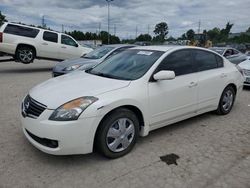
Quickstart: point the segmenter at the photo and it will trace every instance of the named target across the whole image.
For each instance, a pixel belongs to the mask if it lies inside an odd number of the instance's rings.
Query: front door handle
[[[61,48],[66,49],[66,46],[62,46]]]
[[[223,73],[219,76],[222,78],[228,77],[227,76],[227,74]]]
[[[189,88],[195,87],[199,84],[196,82],[192,82],[189,84]]]

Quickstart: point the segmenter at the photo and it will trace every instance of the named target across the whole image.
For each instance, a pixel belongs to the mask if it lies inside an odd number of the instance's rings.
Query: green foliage
[[[186,39],[189,40],[194,40],[195,33],[193,29],[191,29],[187,31],[186,34]]]
[[[0,26],[3,25],[4,22],[7,22],[6,17],[6,16],[1,13],[1,10],[0,13]]]
[[[75,30],[71,32],[64,32],[69,35],[70,35],[77,40],[102,40],[103,44],[108,44],[108,33],[105,31],[101,31],[99,35],[95,33],[89,32],[84,33],[81,31],[77,31]],[[110,44],[115,44],[120,43],[120,41],[119,37],[112,35],[110,35]]]
[[[136,41],[151,41],[152,39],[151,35],[147,34],[143,34],[139,35],[136,39]]]
[[[156,37],[154,37],[154,40],[164,42],[165,39],[169,31],[168,32],[169,28],[168,30],[168,24],[166,22],[162,22],[157,24],[156,24],[154,32],[156,35]]]

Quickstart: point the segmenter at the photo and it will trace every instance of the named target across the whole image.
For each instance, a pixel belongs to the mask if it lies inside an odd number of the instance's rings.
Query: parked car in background
[[[132,47],[135,47],[135,45],[130,45],[118,44],[116,45],[106,45],[99,47],[93,51],[86,55],[81,57],[82,58],[71,59],[60,62],[53,68],[53,77],[59,76],[65,74],[66,74],[80,68],[80,70],[85,70],[92,67],[113,55]]]
[[[250,51],[246,51],[248,52],[244,53],[248,56],[250,56]]]
[[[146,136],[153,130],[207,112],[215,110],[219,115],[227,115],[231,110],[237,95],[243,88],[243,77],[236,67],[226,59],[214,52],[203,48],[178,46],[174,47],[162,46],[145,46],[129,49],[112,56],[96,66],[85,71],[78,71],[74,73],[51,79],[33,88],[23,100],[21,111],[21,120],[25,136],[35,147],[47,153],[56,155],[77,154],[83,154],[92,152],[94,147],[105,156],[111,158],[118,158],[130,152],[135,144],[139,135]]]
[[[244,85],[246,86],[250,86],[250,57],[248,57],[247,60],[246,60],[242,62],[238,65],[242,70],[243,74],[245,78],[245,80]]]
[[[229,61],[235,64],[238,64],[247,59],[247,56],[239,51],[233,48],[223,47],[211,47],[213,48],[209,48],[212,50],[227,58]]]
[[[70,58],[75,58],[80,57],[92,51],[91,48],[84,47],[80,45],[70,36],[63,33],[38,28],[24,25],[20,24],[10,23],[4,23],[0,29],[0,51],[13,56],[16,61],[19,61],[25,64],[31,63],[35,58],[40,59],[63,60]]]

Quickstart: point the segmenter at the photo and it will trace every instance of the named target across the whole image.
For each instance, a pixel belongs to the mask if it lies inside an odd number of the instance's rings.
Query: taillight
[[[0,32],[0,43],[4,42],[3,41],[3,34],[4,33]]]

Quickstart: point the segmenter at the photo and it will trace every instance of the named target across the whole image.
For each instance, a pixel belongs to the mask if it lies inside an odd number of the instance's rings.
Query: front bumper
[[[94,117],[79,119],[76,121],[53,121],[42,118],[47,117],[51,114],[52,110],[45,110],[38,119],[34,119],[26,117],[21,116],[21,121],[23,129],[24,134],[31,144],[43,152],[55,155],[85,154],[93,152],[93,146],[96,129],[101,119],[102,118]]]

